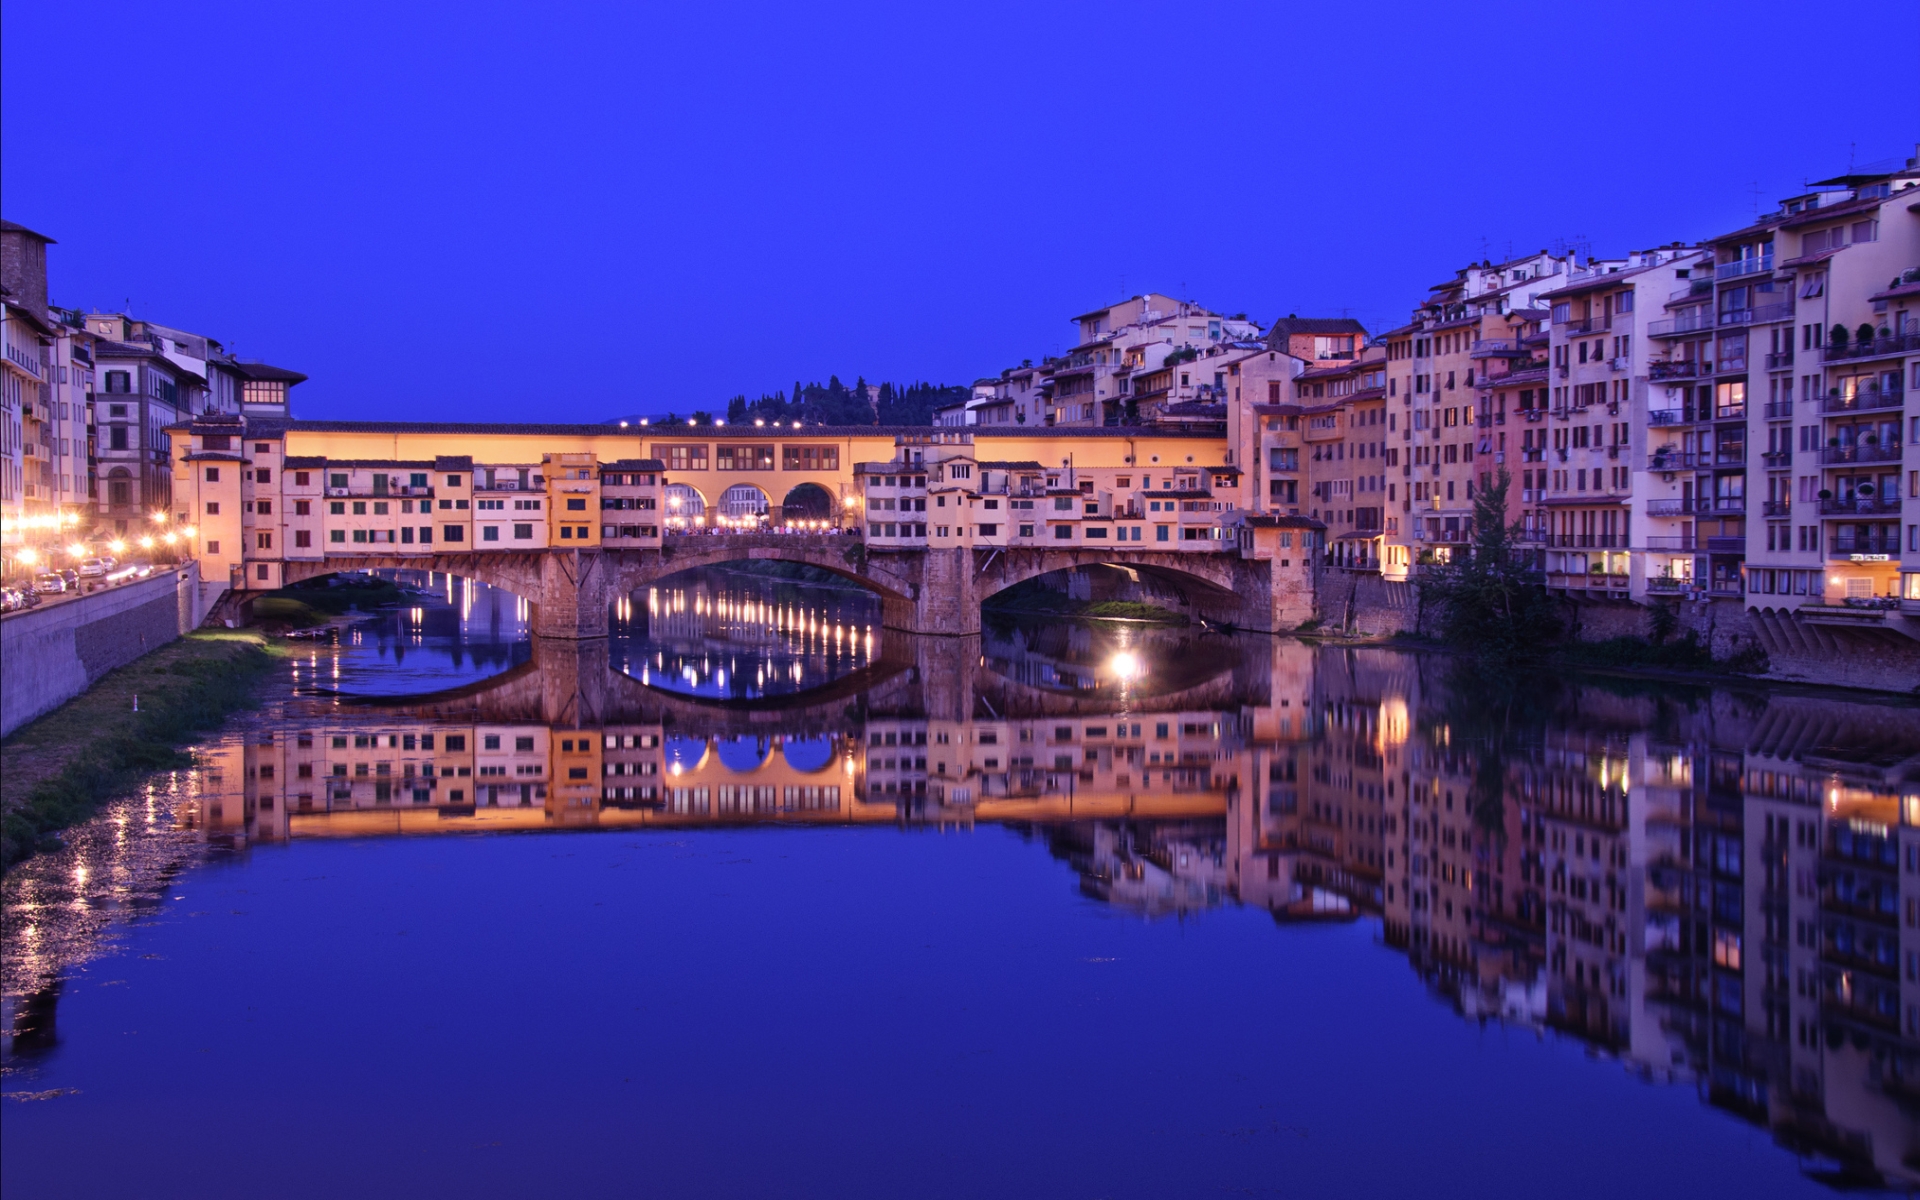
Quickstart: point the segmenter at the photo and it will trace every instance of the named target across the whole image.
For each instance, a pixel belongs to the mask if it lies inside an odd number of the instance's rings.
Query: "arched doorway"
[[[801,483],[786,494],[782,507],[784,520],[788,523],[831,520],[833,510],[833,499],[826,489],[816,483]]]

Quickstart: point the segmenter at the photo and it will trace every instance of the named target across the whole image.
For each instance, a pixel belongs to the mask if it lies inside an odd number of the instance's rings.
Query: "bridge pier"
[[[602,553],[575,551],[550,552],[541,556],[538,594],[532,597],[532,631],[537,638],[574,639],[606,638],[609,632],[609,602],[608,573]]]

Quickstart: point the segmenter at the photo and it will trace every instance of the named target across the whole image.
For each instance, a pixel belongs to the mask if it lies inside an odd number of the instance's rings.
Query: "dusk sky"
[[[295,407],[306,417],[595,420],[622,413],[708,408],[828,376],[962,383],[1071,344],[1070,315],[1153,289],[1266,322],[1292,311],[1389,325],[1464,262],[1583,240],[1598,255],[1726,232],[1808,180],[1915,153],[1920,113],[1912,80],[1920,6],[1905,0],[1853,20],[1797,2],[1559,5],[808,5],[83,5],[19,0],[0,17],[0,147],[5,216],[57,239],[49,263],[55,304],[117,310],[216,337],[237,353],[309,373]]]

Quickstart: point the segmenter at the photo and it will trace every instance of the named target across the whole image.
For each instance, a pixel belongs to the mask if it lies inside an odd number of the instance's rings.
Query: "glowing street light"
[[[155,546],[155,540],[150,536],[142,536],[140,539],[140,544],[143,549],[150,550]]]
[[[109,549],[113,554],[118,555],[122,553],[126,550],[126,543],[119,539],[115,539],[109,542]]]
[[[24,547],[18,551],[17,557],[21,562],[31,566],[38,561],[38,552],[30,547]]]

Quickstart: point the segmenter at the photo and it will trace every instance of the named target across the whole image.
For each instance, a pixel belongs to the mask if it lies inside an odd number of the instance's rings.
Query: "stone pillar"
[[[536,637],[561,638],[605,638],[608,633],[608,572],[601,553],[597,551],[558,550],[547,552],[541,556],[539,595],[534,598],[533,631]]]
[[[913,599],[912,630],[921,634],[955,636],[977,635],[980,629],[979,598],[975,575],[974,553],[969,547],[924,550],[917,594]],[[894,623],[894,606],[888,601],[885,619],[889,625]]]

